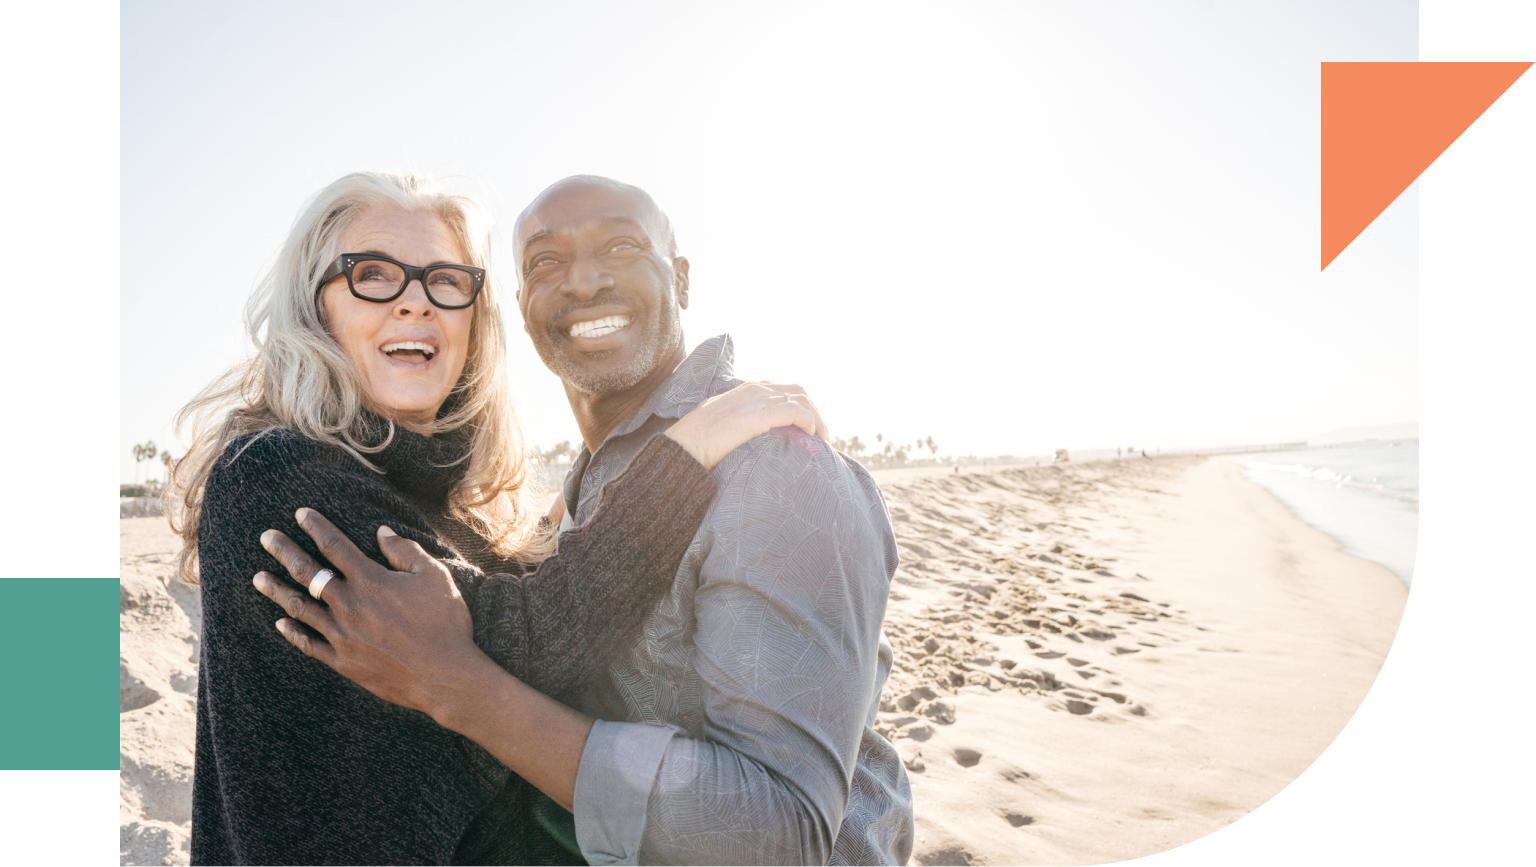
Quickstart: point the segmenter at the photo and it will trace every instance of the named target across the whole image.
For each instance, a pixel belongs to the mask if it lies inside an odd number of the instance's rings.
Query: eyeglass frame
[[[338,256],[320,276],[316,291],[317,298],[324,288],[337,277],[345,275],[350,293],[359,299],[376,303],[389,303],[402,296],[412,281],[420,281],[427,298],[432,305],[441,309],[452,310],[464,309],[473,305],[484,286],[487,270],[479,267],[453,263],[416,267],[379,254],[357,253],[345,253]],[[360,294],[353,283],[353,271],[356,265],[366,261],[385,261],[400,267],[405,276],[397,291],[387,298],[376,298]],[[469,273],[474,280],[473,289],[470,299],[462,305],[449,305],[441,303],[433,296],[426,278],[433,270],[452,268]]]

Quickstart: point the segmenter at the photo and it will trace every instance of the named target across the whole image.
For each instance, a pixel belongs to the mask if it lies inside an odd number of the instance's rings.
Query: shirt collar
[[[640,409],[614,429],[604,441],[632,433],[654,416],[669,418],[680,418],[704,400],[734,385],[734,348],[729,334],[722,334],[704,341],[695,348],[663,384],[652,392]]]
[[[680,418],[706,399],[739,383],[734,374],[734,347],[729,334],[722,334],[702,342],[691,352],[662,385],[653,391],[638,411],[626,419],[605,438],[604,443],[636,431],[652,417]],[[564,493],[567,505],[566,514],[569,518],[592,454],[584,443],[568,472],[564,487]],[[563,518],[562,530],[567,526]]]

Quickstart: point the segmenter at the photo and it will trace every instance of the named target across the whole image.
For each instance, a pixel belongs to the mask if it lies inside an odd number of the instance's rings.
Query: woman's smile
[[[413,336],[396,338],[380,345],[379,350],[394,366],[402,369],[419,371],[429,369],[439,352],[438,341],[431,336]]]

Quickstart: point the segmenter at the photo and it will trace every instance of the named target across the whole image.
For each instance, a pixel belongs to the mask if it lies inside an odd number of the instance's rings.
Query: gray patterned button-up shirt
[[[609,667],[583,708],[597,719],[582,753],[574,794],[575,827],[583,854],[591,864],[906,864],[913,845],[912,792],[895,749],[871,728],[893,655],[880,630],[898,554],[882,496],[867,471],[818,439],[785,427],[738,448],[715,468],[718,496],[677,572],[673,587],[646,621],[639,639]],[[605,481],[619,475],[647,441],[701,402],[742,382],[733,376],[731,339],[723,334],[700,345],[634,416],[618,427],[593,455],[583,448],[565,484],[568,521],[579,525],[592,514]]]

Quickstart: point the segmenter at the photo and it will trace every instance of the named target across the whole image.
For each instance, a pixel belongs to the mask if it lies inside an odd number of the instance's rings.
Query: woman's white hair
[[[172,527],[184,539],[176,570],[185,581],[197,581],[196,551],[203,490],[213,465],[235,439],[248,434],[284,429],[345,450],[370,469],[378,470],[365,456],[383,449],[395,435],[393,422],[384,441],[369,442],[368,401],[358,369],[328,332],[315,288],[322,272],[338,254],[339,237],[364,213],[383,208],[435,214],[452,230],[470,265],[488,268],[488,213],[470,198],[443,192],[433,180],[412,174],[357,172],[340,178],[316,194],[300,212],[274,264],[247,302],[244,319],[257,353],[212,382],[175,416],[178,433],[190,427],[190,445],[185,457],[177,463],[165,494]],[[489,278],[475,302],[464,372],[429,432],[445,432],[468,425],[472,432],[465,475],[449,495],[450,513],[489,540],[499,554],[537,560],[553,548],[553,535],[539,530],[540,504],[529,476],[529,457],[510,398],[504,361],[505,345],[495,281]]]

